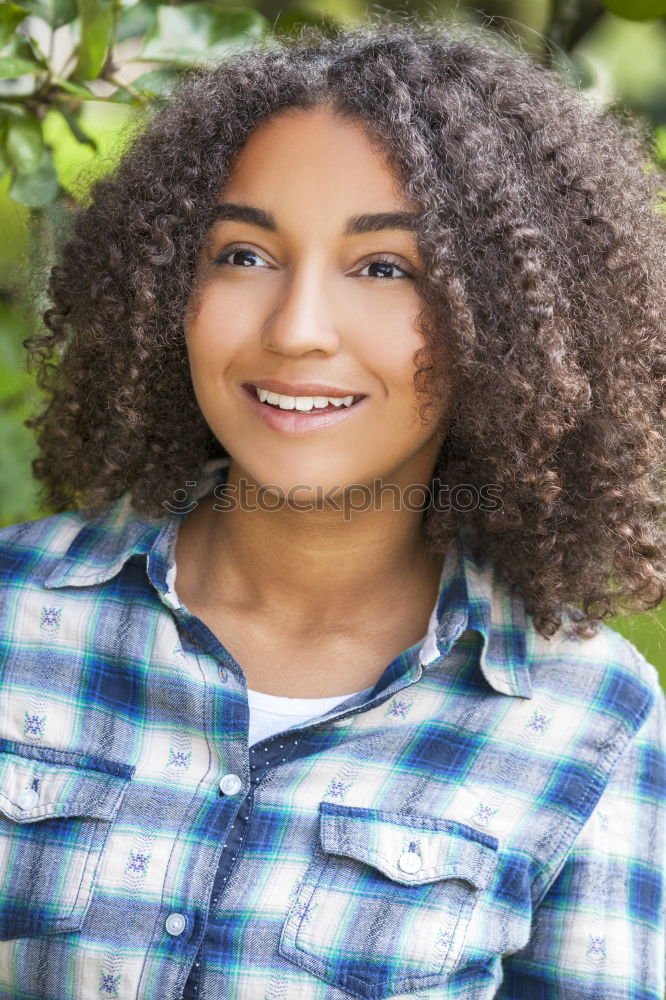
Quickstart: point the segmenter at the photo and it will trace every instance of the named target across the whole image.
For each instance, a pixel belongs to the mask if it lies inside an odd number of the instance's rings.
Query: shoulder
[[[626,638],[609,626],[601,623],[595,636],[588,639],[580,639],[561,628],[549,641],[530,629],[527,643],[530,676],[535,694],[547,694],[552,703],[558,706],[560,718],[567,718],[580,737],[583,733],[590,748],[595,747],[598,755],[597,765],[604,770],[610,761],[617,758],[633,743],[650,742],[659,747],[661,753],[666,752],[666,700],[657,668]]]
[[[69,677],[75,691],[83,672],[108,658],[117,658],[121,644],[128,640],[128,609],[140,605],[143,598],[156,607],[146,561],[160,527],[128,513],[122,498],[104,511],[69,511],[0,529],[0,717],[3,713],[2,698],[11,698],[19,690],[55,690]],[[145,640],[146,615],[132,618],[138,625],[137,644]]]
[[[164,524],[164,519],[153,521],[143,519],[132,510],[130,494],[126,493],[101,511],[85,510],[64,512],[0,529],[0,590],[17,587],[47,589],[63,586],[82,586],[103,582],[112,578],[133,554],[146,552]]]
[[[532,676],[538,679],[541,674],[557,675],[569,684],[574,681],[574,689],[590,688],[602,684],[609,694],[620,697],[622,686],[651,692],[655,697],[662,693],[658,671],[632,643],[615,629],[605,624],[600,624],[596,635],[588,639],[579,638],[563,627],[550,639],[545,638],[532,629],[527,632],[527,654]]]
[[[72,543],[87,522],[82,512],[69,511],[23,522],[0,529],[0,588],[23,581],[31,580],[38,584],[43,583],[53,569],[66,555]]]

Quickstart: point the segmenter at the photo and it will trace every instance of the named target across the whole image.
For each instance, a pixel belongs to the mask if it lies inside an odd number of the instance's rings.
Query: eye
[[[215,265],[234,267],[254,267],[255,265],[247,262],[247,258],[254,258],[259,261],[264,260],[257,252],[243,245],[234,244],[220,252],[212,261]],[[371,274],[364,275],[359,273],[361,277],[367,277],[384,280],[397,280],[413,277],[401,265],[398,259],[389,256],[379,256],[369,261],[363,266],[362,271],[372,267],[377,267],[401,272],[398,276],[382,274],[381,275]],[[245,262],[238,264],[233,262],[233,258],[237,256],[246,258]],[[265,265],[269,270],[271,265]]]
[[[371,267],[387,268],[400,271],[399,279],[413,277],[401,265],[398,260],[388,256],[380,257],[368,261],[361,270]],[[391,279],[396,280],[394,276],[390,275],[384,277]],[[379,277],[376,275],[360,275],[366,277]]]
[[[221,252],[211,261],[217,265],[223,266],[227,265],[231,267],[252,267],[255,265],[246,263],[238,264],[233,264],[230,259],[237,255],[242,255],[246,257],[253,257],[259,260],[263,260],[256,251],[240,245],[233,245]]]

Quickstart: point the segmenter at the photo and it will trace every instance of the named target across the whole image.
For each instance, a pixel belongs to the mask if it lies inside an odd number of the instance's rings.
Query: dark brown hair
[[[598,108],[564,79],[486,29],[470,29],[442,20],[375,15],[327,34],[314,28],[247,50],[216,67],[194,69],[174,95],[150,114],[111,174],[93,186],[90,203],[79,209],[50,280],[46,330],[25,341],[46,400],[33,420],[39,451],[32,468],[50,508],[98,510],[129,489],[135,512],[152,519],[164,516],[163,500],[196,476],[205,461],[226,452],[202,418],[191,383],[182,322],[197,259],[213,220],[213,207],[235,157],[255,127],[280,108],[328,104],[366,124],[410,196],[421,206],[418,246],[426,266],[417,286],[424,302],[417,386],[426,403],[440,397],[445,376],[455,379],[455,409],[434,473],[442,484],[501,487],[499,510],[426,510],[423,526],[430,552],[442,555],[454,530],[465,525],[524,602],[538,632],[549,638],[569,614],[580,638],[597,634],[594,622],[615,614],[620,605],[634,612],[657,606],[666,592],[664,496],[666,221],[657,209],[664,176],[652,165],[649,128],[628,112]]]

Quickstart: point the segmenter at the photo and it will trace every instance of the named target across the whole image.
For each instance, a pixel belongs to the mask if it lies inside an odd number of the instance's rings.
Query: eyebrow
[[[402,211],[394,212],[368,213],[348,218],[345,225],[344,236],[350,236],[388,229],[398,229],[415,230],[418,217],[416,213]],[[215,218],[219,221],[226,220],[243,222],[255,225],[272,232],[277,232],[277,225],[274,216],[266,211],[249,205],[230,202],[221,202],[216,205]]]

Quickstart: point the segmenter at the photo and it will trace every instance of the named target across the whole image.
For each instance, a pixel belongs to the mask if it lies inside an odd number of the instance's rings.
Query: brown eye
[[[233,245],[219,253],[212,261],[215,265],[223,266],[227,265],[231,267],[251,267],[255,265],[244,263],[233,263],[232,258],[236,257],[255,258],[259,260],[263,259],[255,251],[243,246]]]
[[[393,270],[397,270],[401,272],[397,277],[393,275],[381,275],[382,280],[386,277],[393,280],[408,278],[412,277],[402,266],[399,261],[395,260],[390,257],[380,257],[367,262],[361,270],[372,267],[387,268]],[[378,278],[380,275],[375,274],[363,275],[364,276]]]

